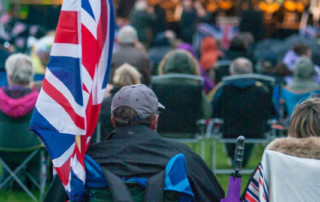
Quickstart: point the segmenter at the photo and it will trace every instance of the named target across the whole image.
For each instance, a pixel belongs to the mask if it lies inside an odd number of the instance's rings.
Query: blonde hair
[[[292,115],[289,126],[289,136],[297,138],[304,138],[313,136],[320,137],[320,99],[318,98],[312,98],[314,99],[309,99],[300,104],[296,106]]]
[[[114,86],[120,88],[124,86],[131,85],[139,84],[141,83],[140,78],[141,80],[141,75],[136,68],[126,63],[125,63],[115,70],[115,73],[113,78],[113,82]]]
[[[32,80],[33,82],[33,73],[34,75],[32,62],[30,57],[24,54],[13,54],[6,60],[5,67],[7,75],[10,79],[12,83],[12,84],[25,85],[29,85]]]

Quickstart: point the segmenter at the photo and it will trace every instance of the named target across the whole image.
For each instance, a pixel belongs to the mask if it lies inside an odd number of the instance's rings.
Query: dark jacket
[[[136,29],[138,34],[138,38],[141,43],[149,45],[150,41],[151,43],[152,35],[152,27],[155,22],[155,18],[156,19],[154,15],[150,15],[148,12],[144,11],[133,11],[130,17],[130,22],[132,26]]]
[[[181,143],[176,142],[163,139],[154,131],[145,126],[139,125],[133,125],[129,126],[125,126],[115,129],[103,142],[93,145],[89,148],[87,153],[101,166],[107,168],[112,172],[119,176],[130,177],[136,176],[145,177],[151,176],[165,169],[168,162],[172,157],[180,153],[184,154],[186,159],[188,175],[191,185],[197,201],[220,201],[220,198],[224,196],[224,193],[212,172],[206,165],[204,161],[187,146]]]
[[[167,140],[160,137],[156,132],[145,126],[141,125],[131,125],[117,128],[102,142],[90,146],[87,153],[89,155],[101,166],[106,168],[113,173],[119,176],[126,177],[131,177],[135,176],[144,177],[149,177],[164,170],[167,164],[172,157],[180,153],[184,154],[186,159],[188,176],[192,190],[195,195],[195,201],[207,202],[208,201],[214,201],[218,202],[224,196],[224,192],[212,172],[206,165],[204,161],[187,146],[181,143]],[[49,191],[51,194],[60,187],[51,187]]]
[[[113,126],[111,122],[111,115],[112,117],[111,110],[111,105],[114,95],[121,89],[119,88],[115,88],[110,91],[111,96],[109,97],[104,98],[102,103],[101,106],[100,115],[99,120],[101,124],[101,136],[103,140],[109,133],[113,131]]]
[[[245,134],[245,137],[258,138],[262,136],[265,129],[266,121],[270,118],[273,108],[271,97],[268,88],[262,83],[253,79],[236,79],[234,80],[226,81],[219,84],[210,96],[212,95],[213,117],[225,119],[224,123],[221,128],[224,134],[224,137],[230,137],[234,138],[239,136]]]
[[[132,45],[123,45],[115,52],[114,53],[112,59],[111,68],[109,76],[109,82],[112,83],[112,79],[114,75],[114,71],[123,64],[127,63],[135,67],[140,72],[142,76],[141,81],[144,84],[149,85],[150,83],[151,68],[151,63],[147,55],[136,48]]]

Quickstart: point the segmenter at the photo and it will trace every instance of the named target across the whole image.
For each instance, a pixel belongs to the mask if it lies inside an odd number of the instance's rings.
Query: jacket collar
[[[125,125],[127,126],[123,126],[115,128],[110,134],[108,134],[105,140],[118,140],[125,139],[127,140],[132,138],[135,139],[157,139],[161,138],[157,133],[150,128],[146,126],[142,125]]]
[[[299,138],[293,138],[287,137],[289,138],[280,138],[273,141],[268,145],[266,149],[275,151],[283,153],[289,155],[301,158],[305,158],[314,159],[320,160],[320,139],[319,137]]]

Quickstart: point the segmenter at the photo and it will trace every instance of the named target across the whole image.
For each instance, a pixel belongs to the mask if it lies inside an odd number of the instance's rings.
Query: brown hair
[[[312,98],[314,99],[309,99],[298,105],[296,107],[292,115],[289,126],[289,136],[297,138],[304,138],[314,136],[320,137],[320,99],[318,98]]]
[[[149,127],[151,126],[154,115],[151,116],[146,118],[147,119],[140,119],[136,111],[131,108],[126,106],[122,106],[114,110],[113,114],[113,118],[115,126],[118,127],[126,125],[145,125]]]

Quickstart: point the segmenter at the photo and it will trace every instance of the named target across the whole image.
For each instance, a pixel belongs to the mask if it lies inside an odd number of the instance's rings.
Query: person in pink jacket
[[[37,90],[30,88],[33,81],[33,68],[31,60],[29,56],[22,54],[13,54],[6,61],[5,65],[8,81],[9,86],[0,88],[0,111],[10,117],[17,118],[23,117],[29,113],[34,109],[39,92]]]

